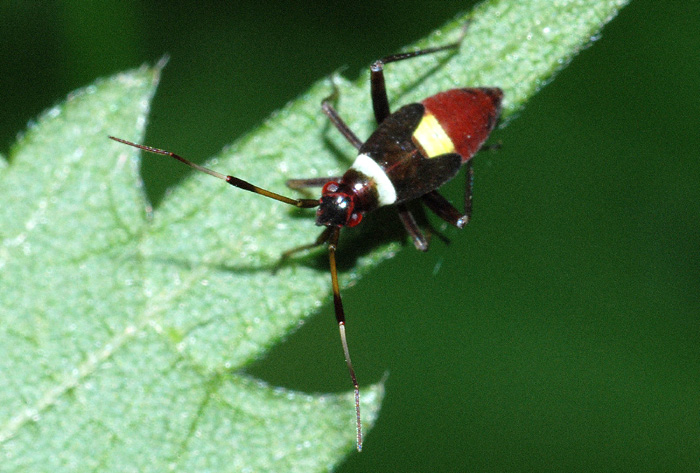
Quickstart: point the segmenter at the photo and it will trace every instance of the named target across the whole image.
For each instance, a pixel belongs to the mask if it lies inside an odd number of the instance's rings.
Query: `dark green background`
[[[700,7],[697,2],[634,1],[603,31],[602,38],[582,53],[505,128],[495,133],[503,149],[477,156],[474,221],[462,232],[448,229],[449,247],[436,239],[429,254],[420,254],[409,247],[344,294],[356,369],[362,383],[376,382],[388,371],[387,396],[377,425],[367,438],[364,453],[350,455],[340,471],[698,471],[700,467],[700,155]],[[333,5],[321,0],[283,8],[262,2],[239,2],[223,11],[217,2],[84,2],[64,2],[61,6],[15,1],[0,3],[3,27],[0,31],[0,147],[5,153],[25,123],[75,89],[103,76],[156,60],[167,52],[171,57],[155,99],[146,142],[201,160],[213,154],[318,80],[345,64],[348,77],[356,77],[371,61],[423,36],[465,8],[452,2],[372,0]],[[271,382],[304,391],[345,391],[349,388],[330,305],[249,371]],[[163,160],[148,159],[143,166],[149,194],[156,203],[188,170]],[[462,179],[449,184],[447,194],[459,201]],[[310,221],[309,238],[317,232]]]

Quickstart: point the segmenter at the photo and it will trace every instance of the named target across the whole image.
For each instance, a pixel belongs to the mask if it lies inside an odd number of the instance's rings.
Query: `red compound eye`
[[[339,185],[337,182],[333,181],[329,181],[323,186],[322,191],[322,195],[326,195],[327,194],[336,192],[338,189]]]
[[[349,227],[353,227],[360,223],[362,219],[362,214],[358,213],[352,213],[348,222],[346,226]]]

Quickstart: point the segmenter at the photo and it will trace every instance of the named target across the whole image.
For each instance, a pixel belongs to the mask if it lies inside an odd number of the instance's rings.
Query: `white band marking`
[[[397,200],[397,195],[393,184],[384,171],[372,158],[364,154],[359,154],[351,168],[373,180],[375,182],[380,206],[393,204]]]

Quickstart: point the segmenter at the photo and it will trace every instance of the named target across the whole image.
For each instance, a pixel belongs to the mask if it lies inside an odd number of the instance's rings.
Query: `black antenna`
[[[225,175],[194,163],[174,153],[169,151],[135,143],[109,135],[110,139],[151,153],[169,156],[197,170],[205,173],[222,180],[235,187],[251,192],[291,205],[301,208],[309,208],[316,207],[320,204],[318,199],[295,199],[280,195],[262,188],[256,186],[248,182],[230,175]]]

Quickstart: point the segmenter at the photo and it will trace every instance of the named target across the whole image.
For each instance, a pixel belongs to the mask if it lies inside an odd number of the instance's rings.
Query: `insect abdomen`
[[[458,153],[462,158],[462,162],[469,160],[480,148],[497,122],[500,112],[503,93],[499,88],[466,88],[462,89],[454,89],[431,96],[421,102],[425,108],[425,113],[413,135],[414,140],[428,157],[433,157],[449,153]]]

